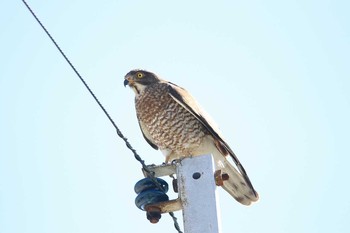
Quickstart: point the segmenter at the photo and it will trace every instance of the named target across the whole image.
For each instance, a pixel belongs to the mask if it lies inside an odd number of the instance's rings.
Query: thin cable
[[[34,12],[30,7],[25,0],[22,0],[22,1],[45,32],[56,47],[67,62],[76,74],[87,89],[94,99],[99,106],[103,111],[109,120],[116,130],[117,134],[125,143],[127,147],[127,148],[131,150],[136,160],[140,162],[144,171],[146,172],[148,177],[162,190],[164,190],[164,188],[159,184],[154,176],[154,173],[149,170],[144,161],[138,154],[134,148],[131,145],[128,140],[122,133],[118,127],[109,114],[95,95],[88,85],[74,66],[54,39],[45,27],[41,22]],[[173,212],[169,212],[169,214],[172,218],[174,222],[174,226],[178,233],[183,233],[180,229],[179,225],[175,216]]]

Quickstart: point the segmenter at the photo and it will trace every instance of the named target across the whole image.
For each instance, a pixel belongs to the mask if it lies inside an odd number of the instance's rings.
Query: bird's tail
[[[239,202],[244,205],[249,205],[257,201],[259,197],[256,191],[252,188],[251,184],[248,184],[249,180],[245,179],[244,178],[241,173],[239,173],[237,169],[225,158],[220,154],[217,155],[213,157],[219,156],[219,159],[215,159],[217,163],[220,160],[219,164],[216,164],[216,170],[218,171],[220,170],[221,175],[225,174],[226,179],[224,179],[222,186],[227,192]]]

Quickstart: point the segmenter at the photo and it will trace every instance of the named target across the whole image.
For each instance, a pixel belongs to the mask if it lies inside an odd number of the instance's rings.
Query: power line
[[[136,160],[140,162],[144,171],[146,172],[148,177],[150,177],[155,184],[162,190],[163,188],[157,181],[153,173],[149,170],[144,161],[136,151],[131,145],[128,140],[122,133],[107,111],[103,106],[94,93],[80,74],[68,58],[49,32],[41,22],[34,12],[30,7],[25,0],[22,0],[22,1],[45,32],[53,43],[64,58],[79,78],[91,95],[102,110],[113,126],[116,130],[117,134],[125,143],[128,149],[131,150]],[[178,233],[182,233],[176,218],[173,212],[169,213],[174,222],[174,226]]]

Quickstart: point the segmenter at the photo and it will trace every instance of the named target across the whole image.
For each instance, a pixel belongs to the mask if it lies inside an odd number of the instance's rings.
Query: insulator
[[[148,190],[157,190],[162,191],[166,194],[168,190],[168,186],[167,182],[162,179],[158,178],[156,178],[157,181],[162,188],[161,190],[157,185],[156,185],[152,179],[148,178],[144,178],[136,183],[134,187],[134,191],[138,194],[141,192]]]
[[[146,205],[151,204],[157,203],[170,200],[166,193],[168,190],[168,183],[163,180],[159,178],[157,178],[157,182],[159,183],[163,190],[162,190],[149,178],[144,178],[136,183],[134,189],[137,194],[138,194],[135,200],[135,204],[139,209],[144,210]]]

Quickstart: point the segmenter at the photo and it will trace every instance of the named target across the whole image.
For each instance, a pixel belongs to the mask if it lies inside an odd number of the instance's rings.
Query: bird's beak
[[[131,76],[126,76],[124,82],[124,86],[129,85],[129,86],[133,86],[134,82]]]
[[[130,80],[126,79],[124,81],[124,87],[127,87],[125,86],[129,84],[129,81]]]

